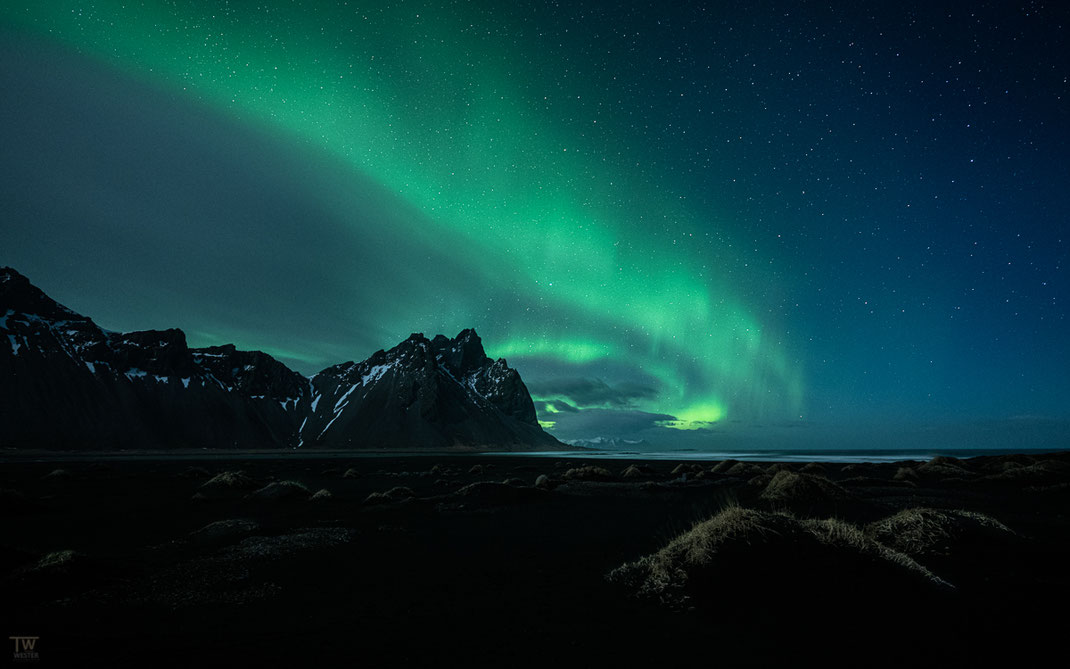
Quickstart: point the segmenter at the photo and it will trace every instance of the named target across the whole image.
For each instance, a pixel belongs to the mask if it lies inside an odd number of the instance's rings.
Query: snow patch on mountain
[[[396,363],[385,365],[377,365],[371,368],[367,374],[362,377],[361,384],[362,386],[366,386],[376,382],[390,369],[395,366]]]

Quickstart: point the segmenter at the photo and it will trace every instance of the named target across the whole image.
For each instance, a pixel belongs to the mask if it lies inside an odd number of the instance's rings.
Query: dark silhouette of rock
[[[74,450],[313,447],[380,449],[440,449],[449,448],[515,450],[567,448],[539,427],[533,402],[518,373],[502,359],[488,359],[476,331],[467,328],[452,339],[439,335],[430,340],[417,333],[388,351],[378,351],[367,360],[335,365],[307,379],[263,352],[238,350],[232,345],[190,349],[181,329],[119,333],[103,330],[90,319],[59,305],[12,268],[0,268],[0,447]]]

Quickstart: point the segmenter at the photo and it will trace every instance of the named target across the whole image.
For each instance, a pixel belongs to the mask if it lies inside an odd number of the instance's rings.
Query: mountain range
[[[616,437],[611,437],[600,436],[596,437],[583,439],[564,439],[564,443],[580,448],[598,450],[640,451],[645,452],[657,450],[651,443],[645,440],[632,440]]]
[[[307,378],[261,351],[240,351],[232,345],[190,349],[180,329],[111,332],[54,301],[14,269],[0,267],[0,447],[81,450],[222,448],[234,449],[301,448],[390,450],[457,449],[492,450],[548,450],[569,448],[539,427],[533,402],[518,372],[501,359],[489,359],[475,330],[465,329],[452,339],[439,334],[430,340],[417,332],[388,351],[379,350],[365,361],[337,364]]]

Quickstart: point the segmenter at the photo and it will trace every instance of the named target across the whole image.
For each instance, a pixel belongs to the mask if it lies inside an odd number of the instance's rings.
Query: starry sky
[[[1070,336],[1068,275],[1070,8],[1059,2],[497,2],[10,1],[0,5],[0,263],[13,266],[58,300],[113,330],[182,327],[192,345],[234,344],[270,353],[304,374],[390,347],[413,332],[454,334],[474,326],[489,353],[521,371],[546,426],[559,438],[622,437],[664,447],[1062,446],[1070,444]]]

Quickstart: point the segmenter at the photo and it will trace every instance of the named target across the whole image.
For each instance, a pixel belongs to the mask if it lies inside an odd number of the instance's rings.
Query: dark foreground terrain
[[[0,464],[0,637],[36,636],[37,666],[195,666],[450,665],[731,666],[815,662],[820,666],[1031,666],[1051,652],[1062,655],[1070,590],[1070,455],[1063,453],[875,464],[655,463],[474,455],[363,458],[335,461],[299,459]]]

